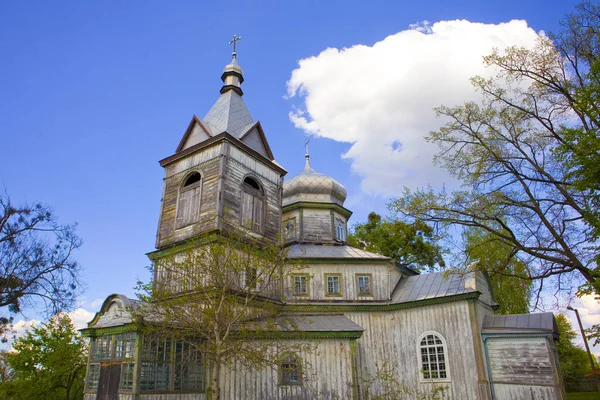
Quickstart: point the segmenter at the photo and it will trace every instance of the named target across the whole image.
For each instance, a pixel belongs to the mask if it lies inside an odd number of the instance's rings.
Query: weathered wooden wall
[[[278,369],[274,368],[267,368],[260,371],[249,371],[241,367],[235,367],[223,373],[222,377],[223,385],[221,393],[223,400],[229,400],[244,399],[248,400],[281,399],[307,400],[320,399],[352,399],[352,357],[349,339],[323,339],[318,342],[316,350],[309,353],[299,353],[303,361],[303,384],[298,386],[284,385],[279,385]]]
[[[426,392],[432,389],[434,383],[422,382],[418,364],[419,357],[417,343],[419,336],[428,331],[435,331],[442,335],[447,343],[447,366],[450,378],[447,382],[438,382],[437,386],[448,386],[446,397],[458,400],[478,398],[478,376],[467,300],[425,306],[385,313],[379,312],[363,312],[345,313],[346,316],[365,329],[362,337],[357,340],[357,367],[364,379],[377,374],[377,367],[386,366],[395,369],[398,381],[417,397],[416,392]],[[360,386],[363,393],[367,383],[363,381]],[[371,386],[373,391],[378,389],[377,382]]]
[[[138,394],[135,398],[135,400],[206,400],[207,398],[206,393],[196,393],[192,394],[182,393],[171,393],[167,394]],[[121,397],[119,400],[130,400]]]
[[[231,145],[227,145],[227,155],[225,159],[223,174],[223,185],[222,196],[224,211],[224,221],[229,226],[240,226],[241,220],[241,205],[242,183],[246,176],[250,176],[258,180],[264,192],[265,200],[265,210],[262,235],[272,240],[277,240],[280,233],[282,179],[278,172]]]
[[[224,144],[217,144],[166,166],[165,171],[163,197],[161,201],[161,209],[156,247],[161,248],[194,236],[217,227],[217,217],[220,174],[220,158],[223,157]],[[176,229],[175,222],[179,189],[184,178],[194,171],[198,171],[201,176],[201,201],[198,222],[181,228]]]
[[[302,230],[303,234],[302,238],[307,241],[313,241],[317,242],[326,241],[331,241],[334,239],[333,234],[332,211],[327,209],[314,209],[304,208],[302,211]]]
[[[310,275],[309,286],[309,296],[300,300],[296,299],[288,290],[287,297],[289,302],[300,301],[304,302],[308,300],[321,301],[335,300],[337,301],[372,300],[385,301],[389,299],[391,293],[401,276],[400,271],[390,265],[380,264],[330,264],[311,264],[309,268],[297,272]],[[326,285],[325,274],[340,274],[341,280],[340,279],[341,296],[330,297],[326,295]],[[359,295],[356,274],[371,274],[372,295]],[[291,277],[285,288],[292,288]]]
[[[551,356],[551,344],[548,337],[488,337],[486,341],[491,387],[496,399],[520,400],[525,399],[563,399],[562,387],[558,383],[558,373],[557,368]]]

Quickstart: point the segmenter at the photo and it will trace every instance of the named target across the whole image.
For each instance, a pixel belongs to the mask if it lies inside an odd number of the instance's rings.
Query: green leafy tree
[[[557,343],[557,350],[560,364],[565,384],[568,387],[577,382],[578,378],[582,377],[591,370],[589,359],[585,350],[575,345],[573,341],[579,336],[570,323],[565,315],[560,314],[556,316],[556,320],[560,334],[560,339]]]
[[[529,312],[529,302],[532,292],[532,282],[527,279],[527,266],[516,257],[515,250],[493,236],[480,229],[472,228],[466,230],[464,234],[465,256],[468,263],[474,263],[475,267],[487,271],[490,276],[495,297],[500,306],[496,313],[503,314],[523,314]]]
[[[0,383],[0,398],[14,400],[44,399],[49,400],[69,400],[82,399],[87,356],[87,344],[73,325],[70,319],[65,313],[54,317],[39,327],[32,327],[23,337],[17,338],[13,344],[14,352],[6,354],[7,364],[11,371],[10,380]]]
[[[562,90],[568,94],[569,104],[572,108],[574,117],[577,122],[563,127],[563,142],[559,147],[559,153],[569,168],[575,184],[580,190],[590,193],[590,201],[587,205],[586,219],[596,239],[600,237],[600,138],[598,134],[600,123],[600,6],[590,1],[584,1],[576,6],[576,12],[569,14],[561,23],[563,30],[553,38],[557,49],[573,75],[567,81],[568,85]]]
[[[438,238],[432,228],[426,224],[418,222],[411,224],[398,220],[389,219],[385,220],[375,212],[371,212],[366,223],[355,225],[353,233],[348,237],[348,241],[351,246],[378,253],[394,259],[404,265],[414,265],[432,270],[438,266],[442,269],[445,265],[442,255],[443,251],[440,246],[436,243]]]
[[[438,131],[431,133],[427,139],[441,147],[435,161],[463,183],[462,189],[449,193],[428,188],[406,192],[391,203],[392,210],[440,228],[452,225],[480,229],[517,252],[518,257],[527,265],[526,274],[528,279],[537,281],[538,289],[553,287],[556,291],[569,286],[574,277],[595,292],[600,291],[600,272],[598,264],[596,189],[581,184],[583,175],[577,172],[577,162],[585,158],[574,145],[580,139],[597,137],[598,97],[595,54],[587,59],[574,50],[586,48],[597,50],[597,34],[587,34],[598,31],[598,7],[585,2],[577,9],[576,18],[584,18],[590,25],[580,29],[571,29],[574,16],[567,17],[564,30],[552,40],[541,35],[535,48],[513,47],[495,51],[484,59],[486,64],[499,72],[492,80],[476,77],[471,81],[483,97],[479,103],[470,102],[458,107],[441,106],[436,112],[448,122]]]
[[[212,368],[208,390],[213,400],[219,400],[221,391],[221,373],[224,367],[251,369],[273,367],[279,363],[280,354],[286,351],[300,352],[313,349],[311,344],[279,340],[281,331],[295,331],[297,320],[281,316],[281,295],[289,269],[284,266],[285,254],[279,245],[264,242],[260,243],[253,242],[241,232],[230,232],[226,235],[219,235],[190,245],[189,249],[154,259],[154,280],[147,284],[140,284],[139,296],[143,303],[135,311],[136,318],[146,321],[145,336],[154,335],[185,341],[193,348],[197,349]]]

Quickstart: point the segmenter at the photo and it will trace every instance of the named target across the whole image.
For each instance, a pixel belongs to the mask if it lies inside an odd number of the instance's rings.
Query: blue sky
[[[41,201],[52,206],[62,222],[76,222],[85,246],[77,253],[86,287],[81,307],[97,312],[99,300],[114,292],[132,296],[137,279],[148,280],[146,253],[153,250],[162,188],[162,170],[157,161],[173,153],[193,114],[203,117],[219,95],[221,70],[230,60],[231,49],[227,44],[235,32],[243,37],[238,47],[239,61],[245,73],[244,98],[255,120],[260,120],[278,162],[293,176],[303,168],[304,128],[318,135],[311,143],[313,169],[331,175],[346,186],[350,195],[346,205],[354,211],[353,223],[364,221],[371,210],[385,213],[385,203],[407,182],[408,186],[443,183],[446,176],[429,169],[429,153],[412,143],[440,124],[432,118],[431,107],[447,101],[459,103],[469,98],[467,77],[481,70],[465,68],[458,62],[468,56],[480,61],[484,46],[526,43],[536,32],[558,30],[558,21],[573,8],[575,1],[420,1],[308,1],[166,2],[149,1],[55,2],[0,1],[0,130],[2,162],[0,179],[15,203]],[[376,103],[370,95],[383,101],[380,109],[364,107]],[[312,121],[318,122],[318,130],[305,126]],[[520,24],[505,24],[514,19],[527,21]],[[405,161],[408,153],[420,160]],[[436,92],[443,85],[448,85],[444,93]],[[366,71],[380,70],[372,77]]]

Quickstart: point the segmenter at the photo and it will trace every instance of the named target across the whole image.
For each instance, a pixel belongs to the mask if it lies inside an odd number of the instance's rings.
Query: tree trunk
[[[220,379],[221,361],[217,359],[214,362],[212,370],[211,379],[212,396],[212,400],[220,400]]]

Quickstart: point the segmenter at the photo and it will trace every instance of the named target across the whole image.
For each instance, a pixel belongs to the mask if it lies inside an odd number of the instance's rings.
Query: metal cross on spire
[[[307,133],[305,143],[305,151],[306,151],[305,155],[308,159],[309,155],[309,147],[310,137]]]
[[[233,38],[230,42],[229,40],[229,45],[233,45],[233,55],[235,56],[237,55],[236,50],[236,45],[238,41],[242,39],[242,37],[237,35],[238,34],[234,34]]]

